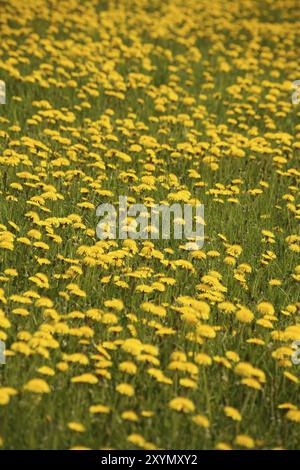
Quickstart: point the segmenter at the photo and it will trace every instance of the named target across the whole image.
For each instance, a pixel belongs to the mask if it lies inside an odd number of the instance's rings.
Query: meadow
[[[0,79],[6,83],[6,104],[0,104],[0,340],[5,344],[6,364],[0,364],[0,448],[7,449],[295,449],[300,447],[300,366],[292,361],[293,342],[300,339],[300,234],[299,230],[300,208],[300,104],[292,103],[293,82],[299,79],[300,11],[298,0],[26,0],[6,0],[0,2]],[[100,203],[114,203],[125,194],[133,204],[205,204],[205,239],[202,249],[187,250],[187,240],[98,240],[96,209]]]

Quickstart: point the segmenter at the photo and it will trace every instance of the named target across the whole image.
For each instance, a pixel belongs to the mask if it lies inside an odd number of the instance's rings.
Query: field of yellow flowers
[[[299,0],[8,0],[0,2],[0,79],[6,83],[6,104],[0,105],[0,339],[6,347],[6,364],[0,365],[0,446],[4,449],[249,449],[296,448],[300,446],[300,367],[292,361],[293,342],[300,340],[299,261],[300,105],[292,104],[292,83],[299,78],[300,12]],[[115,203],[121,194],[148,207],[157,202],[202,203],[205,208],[205,242],[202,249],[187,251],[186,240],[99,240],[96,236],[96,207],[103,202]]]

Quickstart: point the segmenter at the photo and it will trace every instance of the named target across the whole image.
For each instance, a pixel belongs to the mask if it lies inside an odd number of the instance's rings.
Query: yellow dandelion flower
[[[122,383],[116,386],[116,391],[122,395],[126,395],[126,396],[130,397],[134,396],[135,391],[133,386],[127,383]]]
[[[194,412],[195,410],[195,406],[192,400],[182,397],[178,397],[173,399],[169,402],[169,407],[174,410],[179,412],[190,413]]]
[[[247,308],[246,307],[242,307],[235,313],[236,317],[240,322],[245,323],[249,323],[253,320],[254,316],[252,312]]]
[[[128,410],[129,411],[125,411],[121,414],[121,418],[124,420],[135,422],[139,421],[138,420],[138,417],[136,413],[134,411]]]
[[[46,381],[45,381],[42,379],[32,379],[23,386],[23,389],[26,391],[38,394],[43,394],[50,393],[50,388]]]
[[[98,413],[102,414],[106,414],[110,413],[110,407],[104,405],[98,404],[99,405],[94,405],[90,406],[89,411],[92,414],[98,414]]]
[[[244,434],[239,434],[241,435],[236,436],[235,440],[235,444],[241,447],[244,447],[248,449],[252,449],[255,447],[255,443],[253,439],[249,436]]]
[[[231,418],[235,421],[241,421],[242,418],[240,412],[235,408],[229,406],[225,406],[227,407],[224,407],[224,411],[225,415]]]
[[[192,419],[193,422],[199,426],[203,427],[204,428],[209,428],[210,424],[208,418],[203,415],[199,414],[197,415],[195,415]]]
[[[69,422],[68,424],[68,428],[73,431],[81,433],[85,432],[86,428],[80,423],[76,422]]]
[[[289,410],[286,415],[286,418],[291,421],[298,423],[300,423],[300,410],[296,409],[298,410]]]
[[[81,375],[73,377],[71,380],[72,383],[82,383],[93,384],[97,384],[98,382],[98,378],[93,374],[89,373],[86,373]]]
[[[258,312],[264,315],[274,315],[275,311],[274,306],[269,302],[260,302],[257,306],[257,308]]]

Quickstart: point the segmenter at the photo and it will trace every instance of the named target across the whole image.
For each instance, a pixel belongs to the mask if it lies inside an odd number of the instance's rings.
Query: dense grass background
[[[0,435],[3,448],[65,449],[74,447],[131,449],[138,446],[132,434],[140,434],[139,445],[145,448],[206,449],[218,447],[298,448],[300,412],[291,419],[286,414],[299,406],[299,366],[291,364],[291,342],[300,338],[300,327],[291,333],[287,328],[299,324],[299,161],[299,106],[291,104],[292,82],[300,78],[298,62],[300,12],[296,1],[204,1],[84,1],[16,0],[1,3],[0,78],[7,83],[7,104],[0,107],[0,185],[1,211],[0,244],[2,315],[0,319],[0,338],[6,342],[8,360],[0,368]],[[121,242],[100,244],[95,235],[97,204],[117,201],[119,195],[128,195],[143,203],[162,201],[181,190],[189,190],[189,199],[196,198],[205,206],[205,243],[199,259],[183,248],[184,242],[156,240],[155,251],[145,256],[143,241],[137,241],[137,252],[127,251]],[[210,317],[189,324],[174,307],[180,307],[179,296],[205,300],[210,306]],[[259,391],[243,384],[235,369],[238,362],[246,362],[263,371],[266,378]],[[124,351],[123,342],[132,337],[157,348],[157,356],[151,353],[148,358]],[[220,309],[221,300],[249,308],[255,317],[247,324]],[[178,412],[169,407],[169,402],[177,396],[191,399],[196,409],[190,413]],[[192,341],[188,334],[196,331],[198,322],[212,326],[217,336]],[[36,377],[47,381],[51,393],[29,393],[23,386]],[[203,275],[218,273],[225,292],[203,285]],[[157,317],[141,308],[145,300],[166,308],[167,316]],[[98,377],[98,384],[72,383],[72,378],[87,372]],[[67,362],[65,354],[82,353],[89,364],[69,363],[68,370],[62,370]],[[173,352],[185,353],[180,371],[169,370]],[[133,398],[117,393],[116,387],[125,381],[136,388]],[[119,370],[121,361],[134,361],[138,372],[131,376]],[[243,416],[236,422],[224,414],[224,406],[234,406]],[[213,361],[209,367],[195,364],[197,353],[206,353]],[[110,407],[109,414],[91,414],[88,409],[97,403]],[[125,307],[118,311],[104,305],[106,299],[121,299]],[[157,380],[149,374],[150,367],[158,368],[171,383]],[[173,286],[164,281],[164,291],[152,286],[161,276],[175,279]],[[196,425],[191,417],[201,413],[210,421],[208,427]],[[261,313],[256,307],[263,300],[274,306],[274,313]],[[30,278],[38,272],[49,278],[43,288]],[[67,427],[70,422],[82,423],[85,430],[79,433]],[[105,256],[120,248],[124,257],[116,261]],[[135,411],[137,422],[124,419],[123,411]],[[228,249],[238,244],[242,251],[228,259]],[[181,378],[193,379],[195,389],[182,385]],[[148,294],[136,289],[141,283],[153,287]],[[76,283],[85,295],[70,291],[69,283]],[[117,317],[111,323],[102,318],[109,311]],[[39,372],[41,366],[51,367],[53,376]],[[88,313],[91,308],[100,309],[98,320]],[[238,354],[237,362],[228,359],[228,350]],[[238,277],[243,263],[252,270]],[[117,150],[129,156],[128,162],[118,158]],[[9,386],[18,392],[7,400]],[[275,254],[274,260],[263,257],[269,250]],[[263,236],[262,230],[272,231],[274,237]],[[178,266],[177,260],[186,260],[192,264]],[[150,269],[143,280],[140,269]],[[26,308],[28,314],[24,316],[17,309]],[[142,416],[145,410],[154,413],[149,417]],[[83,202],[92,204],[86,208],[77,205]],[[77,213],[78,220],[66,217]],[[270,286],[272,278],[281,282]],[[264,343],[248,342],[254,338]]]

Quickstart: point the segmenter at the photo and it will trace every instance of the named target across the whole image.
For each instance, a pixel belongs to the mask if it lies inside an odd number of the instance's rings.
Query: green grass
[[[0,441],[4,449],[68,449],[74,447],[130,449],[138,447],[127,437],[137,433],[147,441],[143,448],[184,449],[212,449],[223,443],[237,449],[236,437],[244,434],[253,438],[250,448],[299,448],[299,423],[286,417],[288,409],[277,408],[285,402],[299,409],[299,366],[293,365],[288,351],[283,362],[272,354],[280,347],[290,347],[294,338],[285,329],[299,323],[299,231],[299,106],[292,105],[290,83],[299,78],[297,69],[300,19],[296,1],[226,1],[169,1],[132,1],[129,9],[126,1],[52,2],[35,0],[27,4],[17,1],[5,3],[1,15],[0,76],[7,84],[7,104],[0,107],[0,230],[13,233],[13,249],[7,249],[0,236],[0,288],[3,292],[0,338],[5,341],[8,354],[5,365],[0,365]],[[158,203],[180,189],[186,189],[205,206],[205,259],[193,259],[193,253],[182,249],[183,241],[154,240],[155,247],[165,258],[143,257],[144,241],[137,241],[138,251],[115,263],[98,254],[101,263],[92,266],[79,247],[100,244],[95,235],[97,205],[103,202],[115,203],[120,195],[128,195],[143,203],[148,196]],[[210,307],[210,318],[190,325],[177,310],[180,296],[201,300],[201,278],[214,270],[221,275],[224,301],[248,307],[255,316],[250,323],[241,323],[234,314],[224,314],[213,295],[203,299]],[[247,362],[263,371],[266,379],[259,391],[242,384],[232,360],[227,367],[219,362],[229,350],[238,353],[240,362]],[[186,354],[186,361],[195,363],[196,354],[203,352],[213,359],[209,367],[198,365],[197,373],[170,370],[171,354],[178,351]],[[132,337],[157,348],[157,366],[121,349],[123,341]],[[150,285],[159,279],[158,275],[175,278],[175,284],[146,294],[135,290],[140,283]],[[195,331],[199,322],[214,327],[217,335],[198,342],[188,339],[188,334]],[[73,364],[64,372],[57,367],[66,354],[81,353],[89,359],[89,365]],[[46,380],[52,392],[38,395],[24,390],[24,385],[36,377]],[[177,396],[191,399],[196,409],[191,413],[176,412],[168,404]],[[270,328],[256,322],[263,316],[256,308],[264,300],[275,306]],[[13,297],[30,291],[53,302],[50,307],[36,305],[35,297],[29,305]],[[166,306],[167,315],[159,318],[141,308],[144,301]],[[48,249],[36,247],[31,235],[29,246],[18,240],[37,229]],[[224,262],[229,245],[238,245],[243,249],[234,266]],[[87,372],[98,376],[98,384],[72,383],[72,378]],[[118,370],[120,362],[131,360],[138,366],[133,377]],[[115,387],[125,381],[136,388],[133,398],[119,394]],[[104,354],[96,346],[106,349],[108,377],[102,376],[96,364]],[[49,287],[39,287],[29,278],[38,272],[48,276]],[[172,383],[161,383],[148,373],[150,367],[159,368]],[[236,268],[244,262],[252,268],[242,283],[236,277]],[[154,175],[156,188],[138,190],[144,175]],[[239,422],[224,415],[224,406],[236,407],[243,417]],[[99,403],[110,407],[110,414],[90,414],[89,407]],[[124,309],[114,312],[103,303],[114,298],[122,300]],[[208,417],[210,427],[197,426],[191,419],[196,413]],[[113,148],[132,156],[128,164],[109,154]],[[68,284],[75,283],[86,293],[85,298],[69,293]],[[157,142],[155,149],[139,143],[142,136],[153,136]],[[122,413],[132,409],[138,416],[137,423],[122,419]],[[121,240],[104,247],[105,254],[124,248]],[[68,429],[68,422],[79,422],[86,428],[82,434]],[[149,278],[132,277],[127,274],[150,267]],[[114,326],[104,322],[102,316],[111,311],[117,316]],[[181,378],[192,378],[197,388],[189,390],[180,383]],[[193,271],[173,265],[179,259],[191,261]],[[91,307],[102,311],[101,320],[93,320],[87,313]],[[273,232],[275,243],[264,243],[262,229]],[[56,200],[35,198],[50,191],[63,196]],[[44,376],[37,370],[44,365],[54,369],[54,376]],[[277,257],[264,265],[261,258],[270,249]],[[7,393],[1,387],[13,387],[17,392],[6,404]],[[77,225],[64,218],[77,213],[82,224]],[[29,316],[15,315],[15,308],[28,308]],[[34,102],[48,101],[51,116],[40,113],[48,107]],[[95,205],[88,210],[77,206],[84,200]],[[28,346],[29,356],[19,351],[20,342]],[[159,328],[171,328],[173,334],[159,335]],[[263,346],[247,342],[252,337],[264,341]],[[123,99],[106,94],[107,90],[124,94]],[[92,337],[85,337],[80,327],[89,327]],[[75,311],[82,313],[80,319],[66,316]],[[97,190],[110,190],[111,196],[98,195]],[[58,142],[46,129],[67,140]],[[30,172],[36,179],[25,179],[21,172]],[[136,181],[126,180],[128,170],[135,175]],[[201,176],[193,179],[188,170],[196,170]],[[223,61],[231,68],[226,72],[219,68]],[[281,285],[271,286],[269,280],[280,279]],[[144,410],[154,412],[150,418],[141,416]],[[99,92],[98,97],[88,93],[91,87]],[[286,306],[294,306],[294,313],[287,314]],[[50,331],[47,341],[36,341]],[[61,236],[61,242],[55,242],[50,235]],[[106,276],[112,276],[108,284],[100,281]],[[117,286],[118,280],[127,282],[127,287]],[[141,145],[138,151],[131,150],[131,144]],[[12,276],[6,269],[15,269],[18,276]],[[242,151],[242,157],[234,156],[236,148]],[[293,245],[286,238],[296,234]],[[21,339],[25,330],[32,338]],[[143,86],[145,77],[150,77],[148,85]],[[71,113],[71,123],[66,120],[67,112]],[[294,382],[283,373],[293,374]],[[261,194],[250,193],[259,187]],[[220,256],[210,256],[214,249]]]

